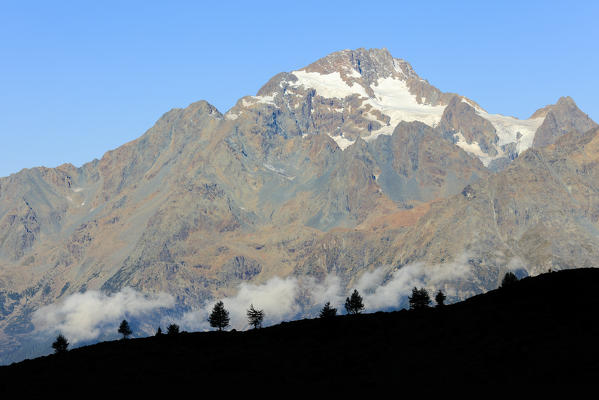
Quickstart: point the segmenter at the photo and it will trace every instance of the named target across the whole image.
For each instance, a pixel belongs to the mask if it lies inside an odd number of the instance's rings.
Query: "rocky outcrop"
[[[445,109],[438,127],[441,134],[448,139],[453,140],[456,134],[461,134],[465,139],[467,144],[477,143],[482,151],[492,157],[498,154],[494,146],[498,141],[498,137],[495,129],[492,123],[482,117],[477,113],[472,105],[456,96],[454,96]]]
[[[40,231],[40,223],[39,218],[35,212],[27,202],[26,200],[22,200],[20,204],[12,210],[4,215],[0,221],[0,246],[3,255],[13,261],[19,260],[33,245],[35,240],[39,237]]]
[[[471,185],[459,195],[448,198],[434,206],[406,236],[402,236],[399,262],[415,258],[437,262],[451,253],[454,257],[464,250],[477,254],[489,268],[506,263],[501,258],[517,258],[529,273],[537,273],[552,269],[571,268],[596,265],[594,259],[599,253],[599,237],[597,227],[598,204],[595,200],[597,165],[599,154],[595,151],[599,140],[599,130],[595,129],[583,135],[569,134],[553,146],[538,150],[528,150],[505,170],[490,178]]]
[[[370,144],[371,153],[376,160],[380,172],[376,178],[383,191],[394,201],[406,204],[416,204],[416,202],[426,202],[455,194],[465,186],[487,176],[489,172],[478,159],[472,157],[451,142],[439,136],[434,129],[422,123],[416,122],[406,123],[402,122],[396,128],[392,136],[380,136]]]
[[[598,125],[578,108],[572,98],[568,97],[561,97],[555,105],[549,106],[539,110],[532,117],[543,115],[545,116],[544,122],[537,130],[534,138],[533,147],[540,148],[554,143],[558,138],[567,133],[573,131],[579,133],[585,132]]]

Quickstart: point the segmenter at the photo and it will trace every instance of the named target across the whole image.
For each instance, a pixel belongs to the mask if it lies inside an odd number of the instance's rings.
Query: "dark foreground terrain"
[[[303,320],[245,332],[182,333],[178,335],[106,342],[72,350],[62,355],[52,355],[0,368],[0,391],[16,391],[23,394],[32,392],[47,395],[51,393],[90,394],[100,389],[116,393],[120,390],[147,391],[189,388],[199,394],[215,389],[224,395],[233,391],[252,393],[268,393],[275,389],[317,389],[389,387],[399,391],[408,388],[423,390],[442,390],[447,387],[460,388],[467,394],[467,388],[483,385],[489,388],[507,388],[524,384],[531,385],[594,383],[599,376],[599,269],[578,269],[544,274],[538,277],[521,279],[513,288],[496,290],[441,309],[379,313],[337,317],[331,320]]]

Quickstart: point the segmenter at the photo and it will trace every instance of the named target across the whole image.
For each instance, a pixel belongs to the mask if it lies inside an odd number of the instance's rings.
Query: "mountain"
[[[22,394],[79,393],[99,381],[111,393],[156,391],[166,386],[171,390],[207,390],[212,387],[223,388],[226,392],[298,388],[338,393],[348,389],[386,390],[392,384],[421,393],[454,390],[463,392],[464,387],[532,387],[536,390],[556,385],[592,384],[598,372],[597,358],[599,350],[596,340],[599,325],[594,315],[598,305],[599,269],[578,269],[544,274],[516,282],[512,287],[492,291],[440,309],[338,316],[328,320],[315,319],[281,323],[267,328],[244,331],[190,333],[105,342],[0,368],[0,393],[18,392]]]
[[[143,293],[172,293],[179,310],[191,310],[217,298],[236,296],[240,284],[264,284],[277,277],[308,278],[321,282],[335,274],[344,290],[359,284],[367,274],[383,270],[381,284],[418,264],[426,287],[447,289],[455,300],[497,287],[500,276],[509,268],[524,274],[592,265],[599,250],[596,195],[597,127],[568,97],[538,111],[527,120],[488,113],[467,97],[442,92],[418,76],[408,62],[393,57],[384,48],[336,52],[304,68],[272,77],[254,96],[245,96],[224,114],[204,100],[166,113],[142,136],[79,168],[67,164],[54,168],[29,168],[0,180],[0,347],[5,361],[24,356],[22,344],[32,339],[32,316],[41,306],[62,302],[77,294],[92,290],[118,294],[129,286]],[[301,298],[300,316],[315,306],[314,300]]]
[[[577,107],[573,100],[569,97],[563,97],[558,100],[556,105],[546,107],[535,112],[531,118],[540,117],[544,117],[543,123],[539,127],[535,135],[533,143],[533,147],[542,147],[553,143],[561,136],[571,131],[578,132],[585,132],[597,126],[597,124],[581,111]]]

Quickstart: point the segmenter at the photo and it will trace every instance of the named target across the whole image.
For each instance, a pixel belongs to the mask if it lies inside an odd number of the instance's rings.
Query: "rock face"
[[[381,266],[389,273],[416,262],[450,267],[460,259],[476,271],[472,278],[455,289],[457,298],[496,287],[500,275],[516,264],[529,273],[555,268],[591,266],[598,255],[597,130],[587,130],[595,125],[566,98],[537,112],[528,120],[489,114],[473,101],[459,95],[443,93],[419,77],[406,61],[394,58],[385,50],[360,50],[336,52],[298,71],[276,75],[254,96],[246,96],[224,114],[203,100],[168,112],[142,136],[81,167],[33,168],[0,179],[0,348],[5,352],[29,336],[31,313],[43,305],[57,302],[72,294],[92,289],[113,293],[130,286],[146,293],[171,292],[181,307],[197,307],[208,300],[234,294],[241,282],[263,283],[275,276],[309,276],[319,280],[334,272],[348,288],[366,271]]]
[[[477,114],[473,106],[467,102],[457,97],[453,97],[445,109],[441,120],[438,127],[442,134],[450,139],[457,135],[461,135],[461,139],[468,143],[478,143],[481,151],[491,156],[497,155],[497,151],[494,146],[499,139],[496,133],[496,130],[490,122]]]
[[[490,270],[502,264],[497,258],[515,256],[522,261],[529,274],[535,274],[551,269],[561,269],[595,266],[598,249],[596,181],[597,170],[591,166],[596,166],[598,158],[596,152],[599,141],[599,128],[581,135],[569,134],[559,139],[555,144],[539,150],[533,149],[526,152],[504,171],[467,187],[461,194],[447,198],[434,205],[431,209],[399,244],[405,249],[407,257],[424,257],[433,262],[443,258],[449,249],[471,249]],[[430,242],[430,246],[417,246],[424,241]]]
[[[531,118],[538,116],[544,116],[545,118],[535,135],[533,146],[537,148],[546,146],[554,143],[558,138],[567,133],[573,131],[578,133],[588,131],[598,125],[593,121],[577,107],[574,101],[569,97],[561,97],[555,105],[546,107],[536,112]]]

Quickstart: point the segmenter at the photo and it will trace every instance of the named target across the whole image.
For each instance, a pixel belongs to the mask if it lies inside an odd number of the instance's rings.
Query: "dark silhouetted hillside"
[[[391,386],[399,390],[414,388],[441,390],[448,387],[468,387],[480,385],[504,389],[525,383],[534,385],[592,383],[599,374],[599,323],[597,317],[599,302],[599,269],[577,269],[545,274],[520,280],[512,288],[496,290],[441,309],[366,314],[290,322],[262,329],[239,332],[184,333],[177,335],[107,342],[72,350],[62,355],[52,355],[0,368],[0,383],[2,391],[36,392],[40,394],[89,392],[93,387],[114,390],[145,391],[188,388],[204,395],[210,386],[241,390],[254,387],[257,392],[269,392],[274,388],[324,389]]]

